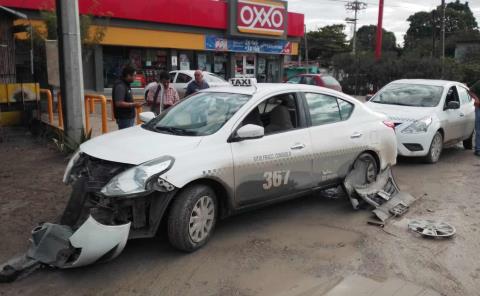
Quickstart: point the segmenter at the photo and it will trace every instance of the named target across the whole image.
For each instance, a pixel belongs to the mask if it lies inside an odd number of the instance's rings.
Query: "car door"
[[[469,93],[467,89],[462,86],[457,86],[460,102],[460,115],[463,119],[463,135],[462,139],[466,139],[471,136],[474,129],[475,121],[475,109],[472,98],[471,98]]]
[[[459,96],[457,90],[456,86],[451,86],[448,90],[446,96],[444,106],[444,125],[445,137],[444,141],[446,142],[453,141],[457,140],[463,137],[464,123],[464,114],[462,115],[461,109],[447,109],[447,104],[451,101],[455,101],[460,104]]]
[[[313,155],[313,166],[312,175],[315,186],[326,186],[330,184],[335,184],[347,174],[350,167],[360,152],[359,148],[364,146],[365,134],[361,126],[352,126],[349,120],[355,106],[351,103],[333,96],[319,93],[308,92],[304,94],[305,100],[308,110],[309,120],[311,124],[309,132],[311,138]]]
[[[312,185],[311,171],[312,167],[311,158],[311,146],[309,133],[305,126],[305,116],[301,114],[303,110],[299,103],[299,96],[295,93],[286,93],[268,98],[251,110],[238,127],[248,124],[255,124],[264,126],[265,134],[263,138],[240,141],[231,143],[234,164],[235,184],[235,200],[238,206],[243,206],[291,196],[310,189]],[[283,126],[278,123],[284,120],[289,120],[289,123]]]

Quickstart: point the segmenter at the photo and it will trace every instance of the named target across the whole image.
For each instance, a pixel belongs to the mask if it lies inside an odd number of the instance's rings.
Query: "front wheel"
[[[171,244],[178,249],[187,252],[192,252],[204,246],[213,233],[216,221],[217,211],[217,200],[214,191],[209,187],[205,185],[194,185],[182,190],[175,199],[168,217],[168,236]]]
[[[430,148],[426,157],[425,156],[425,161],[428,163],[436,163],[439,159],[443,149],[443,138],[442,134],[438,131],[437,131],[434,136],[431,143]]]
[[[472,150],[473,148],[473,144],[475,131],[473,131],[470,137],[467,139],[463,141],[463,145],[464,149],[468,150]]]

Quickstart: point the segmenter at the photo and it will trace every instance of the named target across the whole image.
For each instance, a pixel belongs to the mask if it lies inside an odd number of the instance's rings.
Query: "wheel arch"
[[[198,178],[200,179],[193,180],[183,186],[176,194],[172,199],[172,200],[168,206],[167,213],[171,207],[176,196],[185,188],[195,185],[206,185],[213,189],[217,198],[219,214],[219,217],[222,218],[228,216],[231,211],[233,204],[233,200],[232,195],[227,188],[227,186],[221,182],[212,178]]]
[[[373,150],[365,150],[358,154],[357,158],[357,160],[359,156],[365,153],[371,155],[375,160],[377,167],[377,172],[378,174],[381,170],[381,161],[379,156],[377,152]]]

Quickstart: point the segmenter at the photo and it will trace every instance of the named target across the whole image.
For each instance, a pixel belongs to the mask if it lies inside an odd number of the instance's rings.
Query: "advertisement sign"
[[[222,40],[222,44],[221,51],[243,52],[248,53],[258,53],[281,54],[286,54],[288,55],[292,53],[292,43],[288,41],[284,40],[267,40],[243,39],[227,39],[219,37],[212,35],[207,35],[205,39],[205,50],[217,50],[218,39]]]
[[[0,103],[19,103],[27,101],[37,101],[40,97],[40,88],[38,83],[11,83],[9,84],[0,84]]]
[[[237,27],[239,32],[253,34],[268,35],[281,36],[285,33],[286,15],[287,11],[285,6],[287,2],[278,2],[255,0],[238,0],[237,5]]]

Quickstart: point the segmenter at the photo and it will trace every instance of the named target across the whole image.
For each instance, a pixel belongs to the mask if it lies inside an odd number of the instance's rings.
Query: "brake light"
[[[395,129],[395,124],[391,121],[386,120],[382,122],[384,123],[382,124],[384,124],[388,127],[393,129],[394,131]]]

